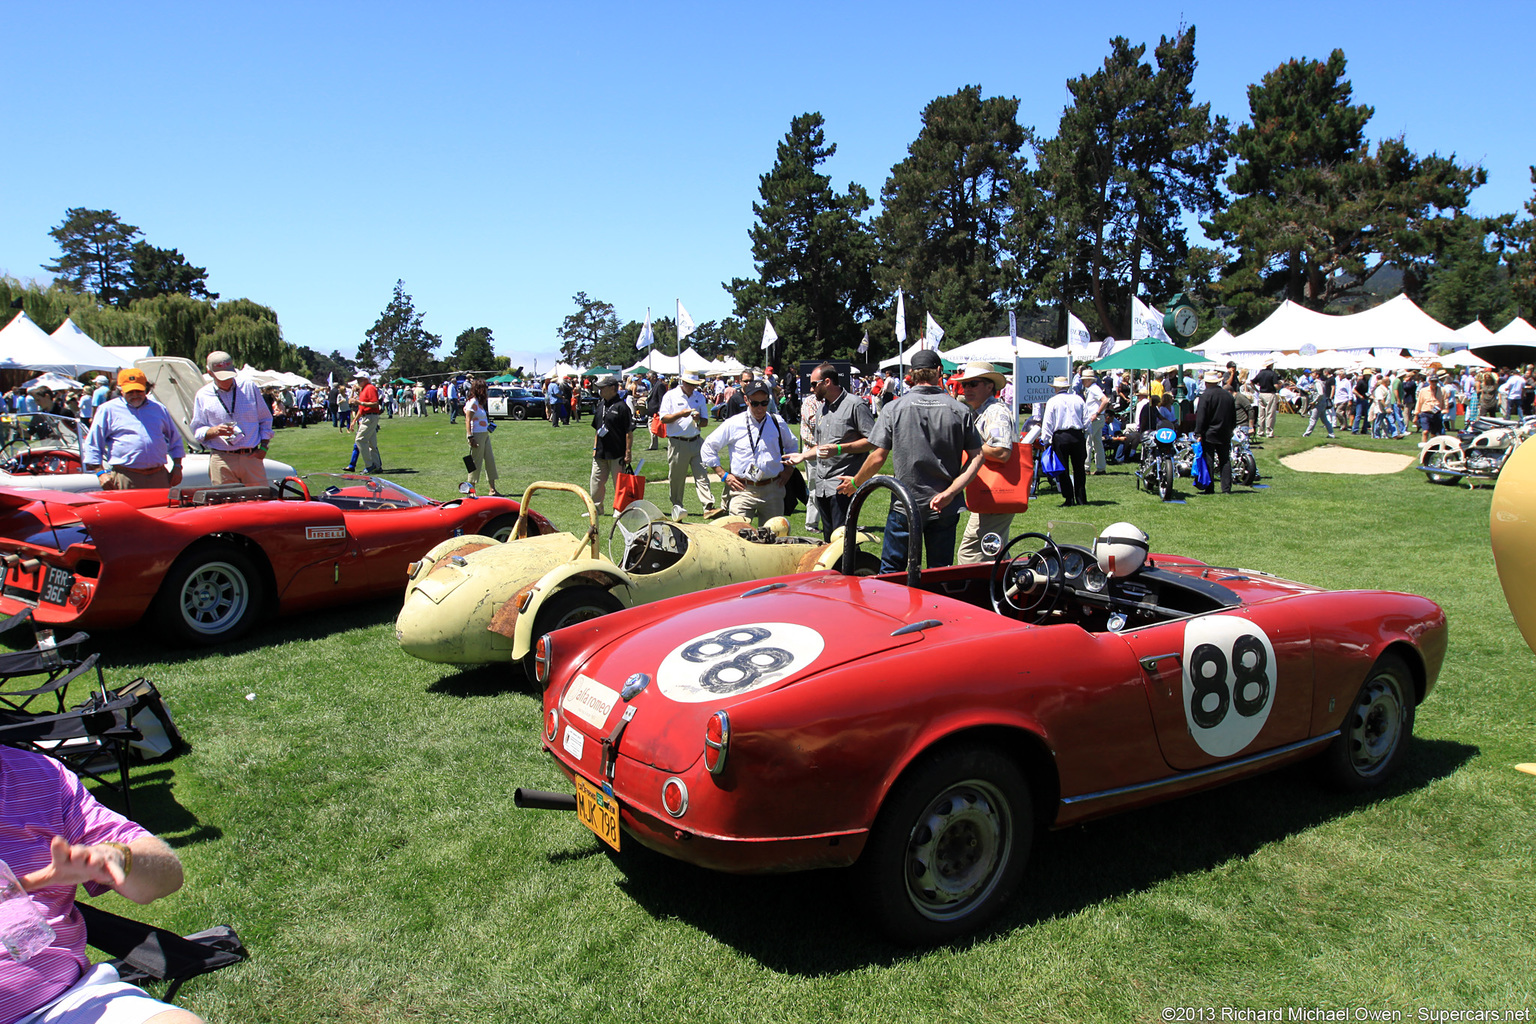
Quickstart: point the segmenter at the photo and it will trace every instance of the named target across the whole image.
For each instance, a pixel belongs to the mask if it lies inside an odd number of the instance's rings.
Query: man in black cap
[[[942,363],[936,350],[924,349],[916,353],[911,362],[913,385],[899,400],[883,407],[869,438],[874,447],[854,477],[844,477],[837,491],[850,495],[881,469],[888,455],[895,454],[894,476],[909,488],[921,507],[922,543],[929,567],[953,565],[958,518],[963,504],[955,501],[981,466],[982,441],[975,426],[975,412],[942,389]],[[909,512],[893,501],[886,524],[881,556],[881,572],[891,572],[905,568],[909,547]],[[969,457],[962,467],[962,455]]]
[[[629,472],[632,455],[632,414],[626,402],[619,398],[619,381],[614,375],[604,375],[595,382],[599,397],[593,408],[592,424],[596,432],[589,489],[599,515],[603,514],[607,482],[609,477],[619,472]]]

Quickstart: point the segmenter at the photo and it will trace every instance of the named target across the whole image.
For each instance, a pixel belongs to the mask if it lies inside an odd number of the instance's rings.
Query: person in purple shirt
[[[118,373],[120,397],[104,403],[96,412],[82,445],[82,464],[89,471],[96,471],[102,490],[175,487],[181,482],[184,442],[167,408],[149,399],[147,377],[141,369],[127,368]],[[171,470],[166,471],[167,456],[172,460]]]
[[[22,962],[0,949],[0,1024],[96,1024],[202,1024],[199,1016],[151,998],[139,988],[121,982],[110,964],[92,967],[86,955],[86,927],[75,905],[77,887],[83,884],[90,896],[111,890],[144,905],[178,890],[184,878],[179,860],[165,843],[136,824],[99,804],[61,764],[35,753],[0,746],[0,859],[7,863],[55,933],[51,943]]]

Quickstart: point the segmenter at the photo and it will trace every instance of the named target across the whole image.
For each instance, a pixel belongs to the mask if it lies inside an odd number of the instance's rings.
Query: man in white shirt
[[[214,351],[207,355],[206,368],[213,381],[197,391],[189,427],[193,436],[210,451],[209,475],[212,485],[241,484],[248,486],[266,486],[265,459],[273,434],[271,409],[254,381],[237,382],[232,356],[226,352]]]
[[[1066,496],[1063,507],[1086,504],[1085,468],[1086,448],[1084,433],[1087,421],[1085,403],[1082,397],[1069,390],[1069,383],[1066,377],[1057,377],[1052,381],[1057,393],[1046,404],[1041,426],[1042,442],[1053,450],[1067,470],[1071,481],[1071,491]]]
[[[1082,395],[1086,409],[1087,425],[1088,461],[1092,463],[1094,475],[1106,472],[1106,460],[1103,442],[1103,414],[1108,402],[1106,394],[1098,384],[1096,372],[1091,368],[1081,370]]]
[[[784,514],[785,483],[796,470],[785,462],[784,456],[799,451],[793,432],[781,417],[770,412],[771,390],[766,381],[754,380],[744,386],[748,410],[731,417],[702,444],[702,459],[708,469],[720,473],[729,513],[752,518],[760,527],[767,520]],[[728,454],[730,470],[721,469],[721,449]]]
[[[708,422],[707,402],[699,387],[704,381],[698,371],[685,371],[681,376],[679,386],[665,393],[658,413],[667,430],[669,481],[674,521],[680,521],[687,513],[682,503],[685,477],[692,475],[699,500],[706,513],[715,509],[711,487],[701,456],[702,440],[701,428]]]

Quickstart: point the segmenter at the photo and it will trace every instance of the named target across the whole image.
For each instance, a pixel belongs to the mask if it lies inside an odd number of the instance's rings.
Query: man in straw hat
[[[844,477],[837,490],[849,496],[882,468],[887,457],[895,455],[894,477],[907,486],[921,507],[922,545],[929,567],[950,565],[953,561],[959,506],[954,500],[980,469],[981,440],[972,410],[941,389],[942,363],[937,352],[927,348],[914,353],[911,364],[913,385],[906,395],[882,409],[870,437],[873,448],[854,477]],[[881,555],[881,572],[904,570],[909,550],[911,524],[908,511],[893,501],[886,523]]]
[[[1042,417],[1041,441],[1050,447],[1067,470],[1070,479],[1069,490],[1065,495],[1064,507],[1086,504],[1086,443],[1087,409],[1083,398],[1069,390],[1069,381],[1064,375],[1053,379],[1052,385],[1056,393],[1047,403]]]
[[[1202,489],[1205,494],[1211,494],[1219,472],[1222,494],[1231,493],[1232,468],[1231,463],[1231,440],[1236,424],[1236,405],[1232,394],[1222,383],[1224,375],[1221,371],[1212,369],[1204,375],[1205,386],[1197,402],[1195,413],[1195,434],[1201,439],[1203,455],[1211,481]]]
[[[1085,367],[1080,373],[1081,393],[1085,403],[1087,420],[1086,439],[1088,446],[1088,460],[1091,465],[1090,472],[1096,475],[1106,472],[1106,458],[1103,440],[1104,413],[1109,403],[1107,395],[1099,384],[1096,372],[1090,367]]]
[[[981,441],[981,457],[997,465],[1004,464],[1014,457],[1018,435],[1011,411],[997,396],[1007,381],[1004,375],[996,371],[989,361],[972,361],[963,368],[959,380],[963,390],[963,400],[975,413],[977,431]],[[990,534],[996,534],[1007,541],[1014,513],[980,513],[972,510],[961,538],[957,561],[961,564],[980,562],[985,559],[980,539]]]
[[[679,521],[688,513],[682,503],[685,480],[690,474],[693,478],[697,496],[706,513],[715,509],[711,487],[701,455],[702,443],[702,428],[708,421],[707,401],[700,388],[704,378],[698,371],[687,370],[682,373],[678,386],[668,391],[662,399],[659,415],[667,430],[670,495],[673,521]]]

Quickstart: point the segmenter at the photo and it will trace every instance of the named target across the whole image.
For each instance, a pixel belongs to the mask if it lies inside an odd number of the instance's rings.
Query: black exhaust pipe
[[[574,794],[560,793],[519,788],[514,789],[514,806],[521,809],[535,809],[565,811],[576,811],[576,799]]]

